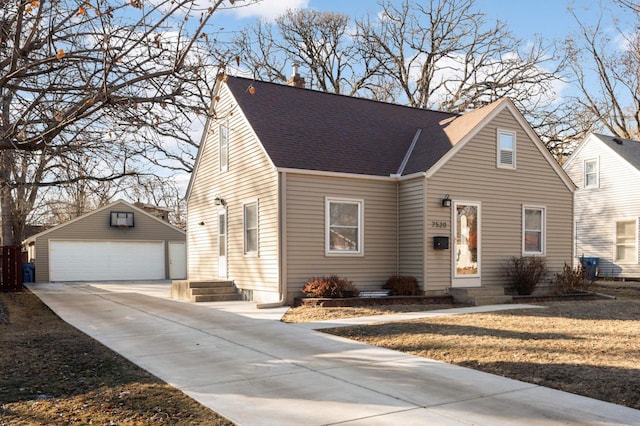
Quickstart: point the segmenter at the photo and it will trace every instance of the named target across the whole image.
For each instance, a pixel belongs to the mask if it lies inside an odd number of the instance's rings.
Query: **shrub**
[[[510,257],[506,269],[506,274],[511,284],[518,295],[531,295],[547,272],[545,259],[540,257]]]
[[[391,295],[400,296],[413,296],[420,295],[421,291],[416,278],[411,276],[391,276],[386,282],[383,286],[383,289],[387,289],[391,291]]]
[[[311,297],[340,298],[353,297],[357,297],[360,293],[356,286],[348,279],[339,277],[335,274],[327,277],[322,277],[314,278],[307,282],[302,291],[306,296]]]
[[[595,287],[595,281],[589,278],[589,272],[584,268],[583,264],[579,264],[575,269],[565,263],[564,265],[563,272],[556,274],[556,278],[555,289],[556,293],[563,294],[574,293],[578,291],[592,291]]]

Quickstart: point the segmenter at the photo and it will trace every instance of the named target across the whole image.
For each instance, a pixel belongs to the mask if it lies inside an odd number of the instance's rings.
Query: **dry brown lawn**
[[[30,292],[25,290],[17,293],[0,293],[0,425],[72,425],[76,424],[141,425],[233,425],[229,421],[125,359],[63,321]]]
[[[520,309],[491,313],[468,314],[363,326],[343,327],[323,331],[374,345],[446,362],[640,409],[640,284],[631,282],[600,282],[596,291],[618,297],[614,299],[600,299],[592,301],[546,302],[543,309]],[[304,317],[307,322],[326,318],[336,312],[314,318],[311,310],[303,314],[301,307],[287,314],[286,321],[296,321]],[[350,307],[349,315],[371,315],[371,311],[360,311]]]
[[[617,300],[603,299],[586,302],[551,302],[543,309],[512,310],[498,313],[470,314],[358,327],[336,328],[329,332],[369,343],[498,374],[640,409],[640,285],[636,283],[609,283],[599,287],[598,291],[618,296]],[[0,295],[0,424],[15,425],[49,424],[54,425],[95,424],[142,425],[228,425],[232,423],[65,323],[28,291]],[[312,321],[342,317],[383,314],[409,310],[444,309],[443,305],[403,305],[372,308],[296,308],[288,311],[285,321]]]

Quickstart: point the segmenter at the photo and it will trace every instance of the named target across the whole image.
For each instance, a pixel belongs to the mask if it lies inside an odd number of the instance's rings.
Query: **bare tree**
[[[384,93],[378,86],[381,82],[378,66],[372,66],[373,58],[363,53],[354,42],[353,36],[350,32],[350,17],[342,14],[306,9],[290,10],[277,18],[273,25],[262,21],[245,29],[235,42],[241,52],[242,59],[257,78],[269,81],[287,81],[288,75],[287,62],[296,62],[308,71],[307,78],[309,86],[322,91],[353,96],[359,92]]]
[[[575,36],[567,39],[566,44],[572,75],[577,84],[580,93],[574,99],[583,120],[588,121],[593,128],[600,131],[606,131],[614,135],[629,139],[640,139],[640,12],[630,2],[620,1],[623,5],[629,7],[635,16],[635,25],[631,28],[625,28],[616,20],[605,21],[604,10],[594,25],[585,25],[574,12],[574,16],[579,28],[579,33]],[[612,28],[616,29],[613,33],[609,32]]]
[[[68,153],[64,158],[55,158],[56,162],[65,162],[66,168],[57,168],[56,179],[61,183],[56,185],[40,186],[31,186],[32,192],[37,194],[36,202],[32,205],[27,217],[29,223],[45,225],[56,224],[74,219],[97,208],[108,204],[122,189],[121,180],[87,180],[82,178],[88,171],[100,164],[100,158],[86,155],[80,151]]]
[[[357,21],[358,35],[367,51],[373,53],[380,65],[397,86],[411,106],[457,112],[469,110],[506,96],[523,105],[533,103],[535,107],[548,100],[547,96],[558,76],[562,63],[539,38],[526,44],[515,38],[500,21],[487,26],[484,14],[475,11],[475,0],[434,0],[424,3],[405,0],[398,5],[390,1],[381,2],[382,12],[375,17]]]
[[[207,28],[215,11],[222,7],[222,0],[203,2],[176,0],[138,1],[91,0],[84,2],[66,0],[52,1],[0,0],[0,187],[0,209],[2,213],[2,244],[20,243],[24,221],[37,196],[37,188],[83,181],[110,181],[126,176],[150,172],[135,161],[140,158],[180,170],[190,170],[193,158],[173,153],[172,148],[192,153],[196,145],[189,133],[190,123],[197,114],[206,114],[210,95],[212,68],[219,65],[211,59],[211,53],[217,53],[214,36]],[[92,159],[82,173],[66,174],[70,163],[80,166],[86,157]]]
[[[564,152],[566,128],[562,125],[568,114],[567,106],[558,102],[553,88],[560,82],[565,64],[553,45],[548,45],[539,37],[525,44],[510,33],[504,23],[487,24],[484,15],[477,11],[474,0],[432,0],[425,2],[404,1],[381,1],[379,13],[352,22],[344,15],[307,10],[290,11],[277,19],[273,25],[262,22],[245,30],[239,44],[243,52],[242,57],[256,77],[273,81],[287,81],[286,61],[295,61],[301,64],[312,87],[322,91],[367,97],[378,100],[409,104],[414,107],[460,112],[476,108],[502,97],[510,97],[524,113],[554,153]]]
[[[617,0],[618,3],[622,6],[630,9],[634,12],[636,13],[640,13],[640,4],[634,1],[630,0]]]
[[[153,206],[162,206],[168,210],[168,214],[167,221],[177,227],[186,229],[186,203],[177,182],[171,178],[156,176],[138,176],[125,179],[123,183],[124,187],[124,192],[128,194],[128,198],[137,203]]]

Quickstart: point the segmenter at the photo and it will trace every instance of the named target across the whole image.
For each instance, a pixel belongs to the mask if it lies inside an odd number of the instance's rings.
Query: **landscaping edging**
[[[597,294],[591,293],[573,293],[571,294],[545,295],[512,295],[513,303],[536,303],[552,301],[574,301],[595,300],[600,298]]]
[[[434,304],[453,305],[454,301],[452,295],[439,295],[435,296],[394,296],[372,297],[336,298],[316,298],[300,297],[294,299],[294,307],[302,306],[313,307],[311,306],[322,307],[354,307],[373,306],[396,305],[407,305],[414,304],[421,305]]]

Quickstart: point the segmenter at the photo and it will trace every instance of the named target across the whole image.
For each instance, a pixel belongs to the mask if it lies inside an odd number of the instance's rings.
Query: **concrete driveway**
[[[323,326],[286,324],[279,321],[287,308],[257,310],[252,302],[235,302],[193,304],[168,299],[169,282],[135,283],[80,283],[26,284],[36,295],[64,320],[208,407],[240,425],[324,425],[328,424],[371,425],[559,425],[640,425],[640,411],[625,407],[352,341],[312,330]]]

